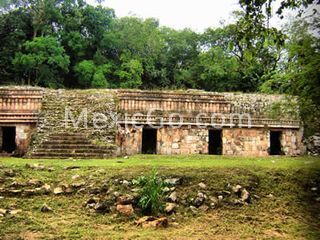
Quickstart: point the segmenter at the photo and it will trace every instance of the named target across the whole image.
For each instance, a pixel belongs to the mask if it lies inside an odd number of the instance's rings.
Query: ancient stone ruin
[[[117,155],[128,155],[141,153],[152,154],[211,154],[265,156],[270,155],[298,155],[304,153],[304,147],[302,143],[303,130],[300,123],[297,104],[295,98],[278,95],[273,95],[230,93],[217,93],[191,90],[187,91],[153,91],[131,90],[54,90],[38,88],[14,87],[1,87],[0,92],[0,148],[3,154],[11,154],[36,158],[104,158]]]

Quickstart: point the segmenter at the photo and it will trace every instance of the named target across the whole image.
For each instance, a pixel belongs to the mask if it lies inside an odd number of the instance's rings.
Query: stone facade
[[[209,131],[208,129],[188,128],[185,127],[179,128],[164,127],[157,130],[157,154],[169,155],[180,154],[208,154]],[[264,129],[226,128],[222,130],[222,155],[229,155],[256,156],[268,156],[270,147],[270,129]],[[127,131],[123,129],[118,132],[127,132],[123,135],[121,143],[118,141],[119,150],[118,154],[127,155],[137,154],[141,153],[142,143],[142,128],[135,129],[131,126],[126,129]],[[302,143],[302,132],[297,130],[278,130],[282,132],[281,142],[283,154],[292,156],[299,155],[304,153],[304,147]]]
[[[16,133],[15,141],[17,146],[16,153],[20,155],[24,154],[29,146],[28,157],[97,157],[101,158],[113,155],[128,155],[141,153],[143,148],[144,128],[156,128],[155,150],[156,154],[209,154],[210,144],[215,143],[208,131],[221,126],[221,140],[222,154],[227,155],[266,156],[270,154],[271,141],[270,132],[275,131],[280,132],[281,153],[288,155],[304,154],[304,147],[302,143],[303,133],[298,116],[298,108],[294,98],[290,103],[290,108],[287,112],[286,97],[279,95],[270,95],[227,93],[211,93],[200,91],[156,91],[122,90],[50,90],[34,88],[0,88],[0,127],[15,127]],[[87,126],[65,128],[65,108],[72,110],[76,120],[83,109],[87,109],[89,122]],[[92,121],[95,112],[105,114],[108,121],[106,129],[96,129]],[[0,128],[0,148],[2,145],[2,132]],[[30,141],[33,131],[35,136],[30,147]],[[78,143],[82,147],[75,147],[74,143]],[[118,119],[112,118],[118,114]]]
[[[33,133],[38,120],[38,115],[41,108],[43,90],[39,88],[17,87],[2,87],[0,90],[0,138],[0,146],[2,150],[3,142],[7,140],[2,138],[3,127],[14,127],[16,134],[15,139],[16,149],[14,152],[15,155],[20,156],[24,155],[26,153],[30,143],[31,137]]]
[[[209,146],[209,129],[212,129],[212,119],[210,114],[216,114],[215,124],[222,124],[222,154],[227,155],[266,156],[270,154],[270,131],[281,131],[281,152],[286,155],[296,155],[304,153],[304,147],[302,143],[302,132],[297,114],[287,114],[294,112],[298,113],[297,104],[293,104],[293,110],[277,113],[277,118],[270,117],[269,113],[276,106],[282,106],[287,100],[283,95],[270,95],[227,93],[210,93],[198,91],[192,92],[177,92],[122,90],[118,90],[119,109],[127,114],[125,118],[120,119],[121,127],[119,133],[126,132],[121,138],[121,142],[118,150],[118,154],[134,154],[141,153],[142,147],[142,128],[134,129],[132,125],[146,126],[150,123],[157,127],[157,154],[207,154]],[[179,121],[169,117],[173,113],[179,113],[184,119],[183,126],[175,128]],[[240,114],[248,114],[250,118],[250,122],[246,117],[241,120]]]

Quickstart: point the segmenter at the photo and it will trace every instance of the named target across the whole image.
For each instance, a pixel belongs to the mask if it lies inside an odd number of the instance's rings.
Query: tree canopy
[[[178,30],[160,26],[158,20],[152,18],[144,19],[133,17],[117,18],[113,9],[104,7],[100,4],[96,6],[89,5],[83,0],[5,0],[0,2],[0,64],[1,84],[25,84],[56,88],[126,88],[159,89],[196,88],[210,91],[275,92],[295,94],[300,98],[302,112],[319,112],[320,87],[319,78],[319,31],[319,14],[311,8],[311,17],[307,18],[303,12],[311,4],[319,4],[319,1],[309,0],[281,0],[280,5],[274,0],[239,0],[240,11],[233,13],[235,21],[217,28],[210,28],[201,34],[188,29]],[[293,22],[285,29],[278,29],[270,26],[270,19],[274,14],[282,18],[286,9],[295,9],[298,13],[298,20]],[[309,120],[310,124],[320,118],[313,113]]]

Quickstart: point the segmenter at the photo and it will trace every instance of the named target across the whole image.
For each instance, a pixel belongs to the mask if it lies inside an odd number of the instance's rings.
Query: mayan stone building
[[[304,147],[302,143],[303,130],[298,117],[298,108],[294,97],[287,97],[279,95],[246,94],[234,93],[214,93],[194,90],[186,91],[152,91],[130,90],[53,90],[37,88],[1,87],[0,92],[0,150],[4,153],[36,158],[102,158],[118,155],[127,155],[143,153],[150,154],[211,154],[234,155],[262,156],[275,155],[298,155],[304,153]]]

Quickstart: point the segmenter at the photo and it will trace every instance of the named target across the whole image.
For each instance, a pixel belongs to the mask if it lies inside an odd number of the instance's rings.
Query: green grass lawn
[[[121,158],[94,160],[79,160],[0,158],[0,184],[0,188],[5,188],[14,182],[23,183],[35,178],[54,187],[63,184],[70,184],[76,181],[84,181],[87,186],[99,186],[103,183],[107,184],[110,191],[117,191],[121,194],[131,193],[128,189],[113,183],[114,179],[121,179],[132,180],[139,176],[149,174],[154,168],[162,178],[177,177],[184,179],[182,185],[175,188],[179,199],[190,199],[197,195],[199,190],[198,183],[203,182],[207,185],[207,189],[201,190],[209,197],[217,196],[230,185],[240,184],[248,189],[251,194],[259,197],[249,205],[239,206],[224,204],[217,208],[206,211],[199,209],[197,213],[193,213],[180,202],[176,213],[168,216],[169,222],[169,227],[165,229],[143,229],[134,225],[134,221],[142,215],[138,213],[128,218],[119,216],[116,212],[98,214],[83,206],[90,197],[105,198],[109,193],[94,195],[87,193],[77,193],[69,195],[56,196],[52,194],[35,196],[5,196],[0,199],[0,208],[15,208],[23,211],[13,216],[0,217],[0,239],[319,239],[320,233],[320,203],[316,201],[320,194],[320,158],[312,157],[269,157],[265,158],[251,157],[235,157],[202,155],[186,156],[169,156],[135,155],[127,159]],[[25,167],[27,163],[31,164],[40,163],[48,167],[53,167],[54,171],[39,171]],[[43,213],[39,210],[44,202],[54,209],[52,213]],[[15,176],[8,178],[5,174],[10,169],[14,170]],[[65,166],[78,166],[80,169],[65,170]],[[72,179],[76,175],[80,176],[76,180]]]
[[[143,166],[146,167],[175,167],[179,168],[183,167],[202,168],[235,168],[239,167],[244,168],[255,168],[259,167],[266,168],[307,168],[320,169],[320,158],[304,156],[305,157],[235,157],[223,156],[201,155],[190,155],[186,156],[180,155],[170,156],[148,155],[136,155],[130,157],[127,159],[122,158],[104,159],[79,160],[71,159],[62,160],[50,159],[33,159],[11,158],[0,158],[0,164],[20,166],[30,163],[44,163],[53,166],[62,167],[76,165],[86,167],[90,166],[95,167],[139,167]]]

